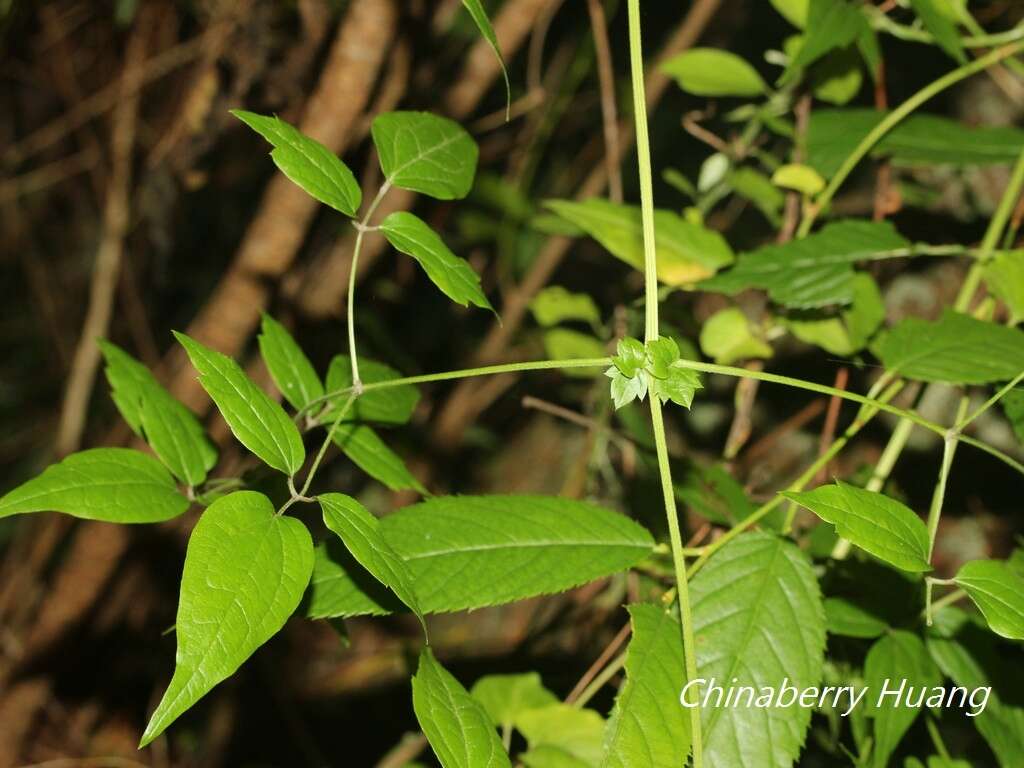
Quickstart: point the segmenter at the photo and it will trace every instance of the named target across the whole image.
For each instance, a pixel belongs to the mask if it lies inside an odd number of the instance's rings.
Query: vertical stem
[[[659,334],[657,277],[652,173],[644,83],[639,0],[628,0],[628,15],[631,71],[638,160],[644,248],[645,304],[645,341],[657,340]],[[670,468],[660,401],[656,395],[648,394],[657,456],[674,566],[682,629],[686,678],[691,681],[697,677],[695,642],[685,562]],[[693,768],[701,768],[703,763],[700,708],[690,708]]]
[[[369,221],[391,187],[391,180],[385,180],[367,209],[361,221],[354,224],[357,230],[357,235],[353,248],[353,253],[350,268],[347,298],[347,324],[349,352],[352,374],[352,386],[356,396],[362,393],[362,383],[359,375],[354,326],[354,301],[358,262],[364,236],[369,227]]]
[[[928,559],[931,560],[938,526],[941,515],[947,481],[959,438],[959,430],[954,426],[949,431],[944,439],[943,455],[938,479],[934,491],[927,522],[929,541]],[[966,413],[969,400],[966,395],[961,398],[954,424],[959,424],[963,419]]]

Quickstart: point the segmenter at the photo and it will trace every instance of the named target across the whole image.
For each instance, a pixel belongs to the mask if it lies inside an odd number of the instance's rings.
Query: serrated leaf
[[[711,276],[719,269],[733,262],[734,257],[731,249],[721,235],[700,225],[685,220],[671,211],[659,209],[655,211],[657,273],[659,281],[671,286],[687,285]],[[603,245],[612,255],[637,269],[643,269],[644,258],[640,208],[599,199],[591,199],[584,202],[551,199],[544,204],[557,214],[580,228]]]
[[[682,89],[693,94],[703,96],[727,96],[752,97],[766,93],[767,87],[757,71],[743,59],[729,51],[711,48],[692,48],[668,59],[660,65],[661,71],[675,79]]]
[[[427,491],[408,469],[401,457],[392,451],[373,429],[365,425],[357,423],[345,423],[338,426],[333,435],[333,440],[351,461],[374,479],[380,482],[392,491],[413,490],[423,495],[427,495]]]
[[[170,473],[154,458],[138,451],[122,448],[94,448],[75,453],[50,466],[41,474],[5,494],[0,500],[0,518],[23,513],[50,511],[60,512],[80,518],[119,523],[154,523],[174,518],[186,511],[190,503],[177,489]]]
[[[650,553],[653,543],[649,533],[627,517],[588,503],[550,496],[491,496],[439,497],[402,509],[380,520],[383,536],[402,557],[413,574],[419,604],[424,612],[446,612],[477,608],[558,592],[629,568]]]
[[[690,712],[679,705],[679,696],[686,679],[679,621],[659,606],[647,604],[636,604],[629,607],[632,626],[632,637],[628,647],[625,665],[626,681],[619,694],[605,732],[603,768],[660,768],[664,766],[683,765],[690,748],[691,732]]]
[[[487,42],[496,56],[503,75],[506,91],[506,120],[510,118],[511,98],[511,87],[507,67],[501,52],[495,32],[480,0],[462,0],[463,5],[470,14],[482,36]]]
[[[415,386],[405,384],[376,390],[366,391],[355,400],[349,410],[346,420],[376,422],[384,424],[404,424],[409,420],[419,400],[419,393]],[[337,355],[330,362],[326,378],[326,390],[331,393],[347,389],[352,386],[351,358],[347,355]],[[371,359],[359,357],[360,378],[364,385],[394,380],[402,377],[400,373],[387,365]],[[332,408],[341,407],[347,399],[347,395],[339,395],[332,399]],[[331,423],[330,412],[321,419],[321,423]]]
[[[887,631],[889,626],[886,622],[856,603],[844,598],[830,597],[824,600],[827,630],[829,634],[868,639],[878,637]]]
[[[643,370],[632,377],[624,375],[617,367],[613,366],[605,370],[605,376],[611,379],[610,392],[616,410],[623,408],[635,399],[642,400],[646,396],[648,387],[648,377]]]
[[[1024,576],[1000,560],[974,560],[963,565],[954,579],[958,586],[965,590],[982,613],[992,631],[1003,637],[1016,640],[1024,640]]]
[[[774,351],[763,339],[756,335],[746,315],[739,308],[730,307],[717,312],[705,321],[701,329],[699,340],[701,350],[719,364],[728,365],[738,360],[754,358],[770,358]]]
[[[909,242],[899,235],[890,223],[859,220],[847,220],[828,224],[818,232],[805,238],[778,245],[769,245],[740,255],[734,267],[698,284],[699,289],[734,295],[751,288],[765,289],[773,301],[784,306],[801,309],[811,309],[836,304],[849,304],[853,300],[855,275],[852,264],[862,260],[884,258],[888,253],[909,247]]]
[[[337,156],[321,143],[305,135],[289,124],[276,117],[260,115],[242,110],[231,110],[232,114],[262,136],[275,147],[270,155],[278,168],[292,181],[317,200],[348,216],[354,216],[361,202],[361,189],[352,172]]]
[[[929,539],[926,525],[912,510],[901,503],[884,495],[838,481],[833,485],[822,486],[810,492],[783,492],[783,496],[805,507],[826,522],[835,524],[837,534],[882,560],[909,572],[922,572],[931,570],[929,559]]]
[[[669,370],[666,378],[651,378],[649,385],[651,395],[660,399],[663,404],[670,401],[689,409],[696,391],[703,388],[699,374],[695,371],[675,364]]]
[[[825,621],[818,584],[807,556],[788,541],[763,533],[745,533],[722,548],[691,582],[691,602],[697,646],[697,669],[701,677],[727,683],[737,679],[735,685],[770,686],[777,689],[785,681],[799,689],[820,684],[825,644]],[[710,768],[733,768],[749,765],[791,766],[798,756],[810,722],[811,710],[797,706],[769,709],[710,706],[702,709],[704,764]]]
[[[312,364],[289,332],[278,322],[265,313],[262,318],[261,329],[258,339],[260,353],[275,384],[288,402],[297,410],[301,410],[324,395],[324,388]]]
[[[911,6],[920,19],[926,30],[931,33],[939,47],[960,64],[966,63],[967,59],[961,40],[954,23],[940,8],[939,4],[932,0],[910,0]]]
[[[863,17],[854,6],[843,0],[810,0],[807,10],[806,21],[806,33],[799,51],[789,64],[779,82],[785,84],[792,81],[800,70],[806,67],[834,49],[846,47],[856,40],[866,22]]]
[[[881,698],[884,685],[888,691],[897,690],[901,682],[918,690],[941,685],[941,674],[928,654],[921,639],[907,631],[895,630],[878,639],[868,651],[864,670],[865,686],[873,693],[865,698],[865,711],[874,721],[874,740],[871,764],[876,768],[885,768],[891,755],[920,712],[921,706],[908,706],[904,696],[897,703],[895,695]]]
[[[379,225],[387,240],[399,251],[414,258],[422,267],[434,284],[453,301],[462,306],[470,304],[493,311],[492,307],[480,287],[480,278],[466,261],[456,256],[427,224],[414,214],[399,211],[390,214]]]
[[[545,327],[550,327],[569,321],[579,321],[597,326],[601,320],[600,312],[594,301],[588,294],[571,292],[561,286],[549,286],[540,291],[531,301],[529,307],[537,323]]]
[[[675,340],[668,336],[660,336],[648,341],[645,346],[647,354],[647,369],[653,377],[661,379],[667,378],[672,375],[672,367],[680,358],[680,350]]]
[[[816,345],[833,354],[848,356],[861,351],[885,319],[885,309],[883,299],[876,283],[870,275],[864,272],[856,272],[852,287],[852,304],[842,309],[838,316],[815,317],[812,313],[792,312],[782,321],[794,336],[808,343]]]
[[[473,698],[455,678],[437,662],[431,650],[428,646],[421,651],[418,669],[412,680],[413,704],[416,716],[434,752],[443,768],[511,768],[510,761],[483,706]]]
[[[938,321],[931,323],[915,317],[907,317],[882,337],[874,351],[891,373],[915,380],[961,384],[982,384],[1011,379],[1024,370],[1024,331],[983,321],[947,309]]]
[[[299,604],[310,578],[313,565],[313,546],[307,529],[298,519],[277,515],[268,497],[252,491],[240,491],[216,500],[203,514],[190,537],[185,560],[176,623],[177,649],[174,675],[141,740],[140,748],[149,743],[217,684],[233,674],[252,653],[278,632]]]
[[[208,472],[217,462],[217,452],[207,437],[200,422],[190,410],[178,401],[162,386],[148,369],[119,347],[102,339],[99,344],[106,362],[105,373],[112,389],[112,397],[118,409],[136,434],[143,436],[160,459],[177,478],[191,486],[197,486],[204,482]]]
[[[561,703],[555,703],[543,708],[526,710],[516,720],[516,726],[526,739],[532,756],[523,760],[530,766],[542,766],[538,759],[538,752],[545,754],[555,749],[563,756],[570,757],[591,768],[597,768],[602,755],[602,738],[605,727],[605,720],[595,710],[583,709]]]
[[[391,185],[425,194],[441,200],[461,199],[467,195],[472,185],[476,170],[478,151],[476,143],[464,129],[452,120],[424,112],[399,111],[379,114],[373,121],[371,131],[386,181]]]
[[[1011,323],[1016,324],[1024,319],[1024,249],[998,253],[983,266],[983,275],[990,292],[1005,303],[1011,314]]]
[[[381,532],[378,519],[352,497],[338,493],[329,493],[318,496],[326,526],[340,538],[354,558],[369,572],[398,596],[400,600],[422,619],[415,587],[415,580],[402,558],[394,551]]]
[[[611,359],[614,365],[625,377],[634,377],[639,372],[645,369],[647,362],[647,350],[643,343],[636,339],[629,337],[624,337],[617,342],[616,355]]]
[[[193,365],[200,374],[199,381],[216,405],[236,438],[253,453],[270,466],[290,476],[295,474],[303,464],[305,452],[301,436],[297,428],[281,406],[249,379],[239,365],[231,358],[205,346],[184,334],[174,331],[175,336],[185,349]]]
[[[309,587],[306,616],[316,619],[331,619],[365,615],[379,616],[402,611],[405,607],[397,597],[360,565],[337,537],[333,536],[329,540],[320,543],[316,548],[313,571]]]
[[[484,706],[495,726],[502,728],[510,728],[519,716],[526,711],[559,703],[558,698],[542,685],[540,674],[534,672],[519,674],[487,675],[477,681],[470,690],[471,695]]]

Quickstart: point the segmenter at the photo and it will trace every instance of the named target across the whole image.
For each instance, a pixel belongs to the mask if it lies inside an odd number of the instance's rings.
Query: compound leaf
[[[837,481],[835,485],[823,486],[808,492],[783,492],[784,496],[807,508],[823,520],[835,525],[837,534],[880,559],[906,571],[921,572],[932,570],[929,561],[929,537],[926,525],[912,510],[901,503],[882,494],[859,488]]]
[[[443,768],[510,768],[511,764],[487,712],[448,671],[437,662],[431,650],[428,646],[421,651],[418,669],[412,681],[414,711],[426,737]]]
[[[763,685],[777,689],[785,682],[798,690],[819,684],[822,676],[825,641],[825,620],[818,584],[807,556],[788,541],[763,533],[745,533],[721,549],[693,579],[691,590],[694,630],[698,639],[697,664],[700,677],[755,687],[758,692]],[[765,708],[715,707],[713,699],[702,711],[705,764],[711,768],[732,768],[743,765],[791,766],[799,755],[810,722],[811,710],[798,706]]]
[[[192,412],[169,393],[145,366],[113,343],[101,339],[99,344],[106,362],[105,373],[112,389],[112,397],[119,411],[136,434],[143,436],[160,459],[177,478],[191,486],[199,486],[206,478],[207,472],[216,464],[217,452],[207,437],[200,422]]]
[[[177,489],[170,473],[154,458],[138,451],[124,448],[94,448],[69,455],[58,463],[50,466],[41,474],[9,492],[0,499],[0,518],[17,514],[45,511],[57,511],[80,518],[119,523],[154,523],[177,517],[189,507],[189,501]]]
[[[947,309],[938,321],[931,323],[915,317],[906,318],[882,337],[878,343],[876,353],[890,372],[904,377],[923,381],[959,384],[982,384],[1011,379],[1024,370],[1024,331],[987,322]]]
[[[1024,640],[1024,576],[1003,561],[991,560],[974,560],[963,565],[953,580],[966,591],[981,612],[992,631],[1003,637],[1016,640]]]
[[[480,278],[466,261],[456,256],[435,232],[423,220],[411,213],[398,211],[389,215],[380,223],[380,228],[391,245],[401,252],[414,258],[422,267],[434,284],[453,301],[462,306],[470,304],[494,311],[480,287]]]
[[[318,496],[326,526],[340,538],[354,558],[379,581],[390,589],[411,609],[422,619],[414,586],[414,578],[404,562],[385,539],[381,533],[378,519],[352,497],[338,493],[329,493]]]
[[[324,388],[311,362],[285,327],[265,313],[262,318],[261,329],[258,339],[260,353],[275,384],[284,397],[295,409],[300,410],[324,395]]]
[[[629,609],[632,626],[632,634],[625,661],[626,681],[619,694],[605,732],[603,768],[659,768],[671,765],[682,765],[690,749],[691,731],[690,712],[679,705],[679,697],[686,678],[681,641],[681,625],[672,615],[658,606],[650,604],[633,604]]]
[[[427,495],[427,490],[410,472],[401,458],[389,448],[373,429],[365,425],[357,423],[343,423],[336,428],[332,439],[352,462],[373,478],[393,491],[414,490],[422,495]]]
[[[348,216],[354,216],[361,203],[361,189],[352,172],[337,156],[321,143],[303,134],[290,124],[273,116],[265,116],[242,110],[231,110],[232,114],[266,139],[274,148],[270,155],[278,168],[293,182],[317,200]]]
[[[205,346],[184,334],[175,331],[175,336],[185,349],[193,365],[200,374],[199,381],[216,404],[235,437],[247,448],[270,466],[288,475],[294,475],[302,465],[305,455],[302,439],[298,429],[279,404],[273,400],[247,377],[239,365],[231,358]]]
[[[452,120],[424,112],[400,111],[380,114],[374,120],[371,127],[372,136],[387,183],[444,200],[465,198],[472,186],[477,164],[478,150],[476,143],[464,129]]]
[[[141,740],[140,748],[149,743],[217,684],[233,674],[252,653],[277,633],[298,605],[310,579],[314,556],[312,542],[305,526],[295,518],[277,515],[268,497],[252,491],[238,491],[215,501],[203,514],[190,537],[185,560],[176,623],[177,649],[174,675]]]

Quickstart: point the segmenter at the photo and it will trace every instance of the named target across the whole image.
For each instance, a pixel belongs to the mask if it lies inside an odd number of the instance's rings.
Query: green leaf
[[[647,393],[648,387],[648,377],[643,370],[634,376],[625,376],[618,367],[612,366],[605,371],[605,375],[611,379],[610,392],[616,410],[620,409],[634,400],[643,400]]]
[[[691,581],[691,602],[697,646],[697,669],[702,678],[754,686],[759,692],[762,686],[780,687],[784,681],[799,689],[821,683],[825,642],[825,619],[817,581],[807,556],[788,541],[763,533],[744,533],[722,548]],[[811,710],[797,706],[769,708],[715,707],[713,699],[702,711],[705,763],[709,766],[733,767],[754,764],[789,766],[796,760],[810,724]]]
[[[1005,303],[1011,314],[1011,323],[1016,324],[1024,320],[1024,250],[999,252],[982,267],[984,278],[990,292]]]
[[[614,365],[624,376],[631,377],[644,370],[647,364],[647,350],[642,342],[630,337],[624,337],[617,342],[616,355],[611,359]]]
[[[852,267],[853,262],[869,259],[883,258],[890,252],[908,247],[909,243],[897,233],[890,223],[858,220],[847,220],[828,224],[817,233],[785,244],[764,246],[754,251],[742,254],[733,268],[699,284],[697,288],[734,295],[751,288],[765,289],[775,303],[792,308],[809,309],[835,304],[850,304],[854,297],[855,274]]]
[[[580,321],[596,326],[601,322],[600,312],[594,301],[588,294],[571,292],[561,286],[549,286],[540,291],[530,303],[530,309],[537,323],[544,327],[550,327],[569,321]]]
[[[861,58],[853,47],[832,50],[812,71],[813,91],[815,98],[837,105],[843,105],[852,100],[860,91],[863,80],[861,69]]]
[[[971,127],[946,117],[919,113],[909,117],[891,130],[872,150],[872,157],[889,157],[896,165],[909,166],[947,164],[959,167],[994,164],[1011,163],[1016,159],[1024,142],[1024,129],[1008,126],[989,126]],[[886,113],[868,109],[814,109],[810,119],[806,138],[807,162],[827,178],[832,176],[858,143],[884,118]]]
[[[680,358],[680,350],[675,340],[667,336],[660,336],[649,341],[645,344],[647,355],[647,369],[653,377],[661,379],[668,378],[671,374],[671,368]]]
[[[707,48],[694,48],[669,58],[660,66],[661,71],[674,78],[683,90],[699,96],[726,96],[749,97],[761,95],[767,91],[766,85],[755,69],[742,58],[726,50]]]
[[[770,358],[773,353],[772,349],[763,339],[756,335],[747,317],[739,308],[731,307],[718,311],[706,321],[701,329],[699,341],[702,351],[719,364],[728,365],[738,360],[754,358]]]
[[[963,565],[954,579],[958,586],[965,590],[982,613],[992,631],[1003,637],[1015,640],[1024,640],[1024,576],[1000,560],[974,560]]]
[[[543,333],[543,342],[548,358],[559,360],[603,358],[606,354],[606,350],[603,342],[591,335],[567,328],[553,328]],[[563,373],[570,376],[574,375],[583,378],[592,378],[592,372],[585,369],[565,369]]]
[[[675,365],[669,369],[668,376],[664,378],[652,378],[649,383],[650,392],[664,403],[671,401],[686,408],[690,408],[696,391],[703,388],[699,375],[696,371]]]
[[[965,52],[954,22],[940,9],[940,5],[933,0],[910,0],[910,5],[918,16],[927,31],[931,33],[938,45],[956,61],[960,64],[966,63],[967,59]]]
[[[406,562],[414,577],[419,604],[424,612],[445,612],[484,607],[557,592],[630,568],[650,553],[653,543],[649,533],[627,517],[588,503],[552,496],[491,496],[439,497],[402,509],[380,520],[385,538]]]
[[[797,191],[806,196],[812,196],[817,194],[825,188],[825,181],[812,167],[801,164],[787,164],[779,167],[773,174],[771,180],[776,186]]]
[[[352,172],[337,156],[321,143],[304,135],[292,126],[276,117],[261,115],[241,110],[230,110],[232,114],[262,136],[275,148],[270,155],[278,168],[293,182],[317,200],[348,216],[354,216],[361,203],[361,189]]]
[[[275,384],[288,402],[297,410],[301,410],[324,395],[324,388],[311,363],[289,332],[282,325],[267,314],[263,314],[260,333],[258,339],[260,353]]]
[[[983,709],[970,719],[996,755],[999,766],[1024,765],[1024,709],[1019,702],[1019,693],[1024,683],[1017,657],[1006,653],[1005,643],[979,624],[980,620],[957,609],[948,607],[936,616],[931,635],[926,638],[926,645],[931,656],[942,671],[956,685],[973,691],[988,687],[990,691]]]
[[[191,534],[184,564],[176,624],[177,649],[174,675],[142,738],[140,748],[149,743],[217,684],[233,674],[254,651],[278,632],[297,607],[309,581],[313,565],[313,548],[309,533],[298,519],[277,515],[268,497],[252,491],[240,491],[218,499],[205,511]]]
[[[783,496],[794,501],[810,510],[824,521],[835,525],[837,534],[882,560],[898,568],[912,572],[931,571],[929,560],[929,539],[926,525],[912,510],[901,503],[882,494],[862,489],[837,481],[835,485],[822,486],[810,492],[783,492]]]
[[[41,474],[12,490],[0,498],[0,518],[23,513],[50,511],[60,512],[80,518],[119,523],[154,523],[174,518],[186,511],[190,502],[179,493],[169,472],[154,458],[138,451],[122,448],[94,448],[69,455],[58,463],[50,466]]]
[[[248,378],[239,365],[231,358],[205,346],[184,334],[174,331],[175,336],[185,349],[193,365],[200,374],[199,381],[213,400],[236,438],[248,449],[270,466],[288,475],[294,475],[303,464],[305,453],[300,433],[283,408]]]
[[[486,711],[447,670],[438,663],[429,647],[421,651],[418,669],[412,680],[413,704],[416,716],[434,752],[443,768],[510,768],[511,764]]]
[[[415,588],[415,579],[400,556],[393,550],[380,531],[379,520],[357,501],[351,497],[340,493],[329,493],[318,496],[326,526],[340,538],[354,558],[379,581],[393,591],[400,600],[422,619]]]
[[[521,714],[529,710],[548,706],[559,702],[558,698],[542,685],[540,674],[534,672],[520,674],[488,675],[479,679],[471,688],[470,694],[484,706],[495,726],[505,729],[510,728]]]
[[[1005,394],[1002,400],[1002,405],[1005,413],[1017,437],[1018,441],[1024,443],[1024,388],[1014,388]]]
[[[780,212],[785,200],[784,193],[772,184],[769,178],[759,171],[749,166],[733,169],[729,177],[729,183],[735,193],[748,200],[762,212],[771,224],[780,224]]]
[[[360,565],[337,537],[332,537],[316,547],[313,571],[309,587],[309,600],[305,610],[308,618],[321,619],[347,618],[352,616],[371,615],[378,616],[401,611],[406,608],[396,596]]]
[[[476,170],[478,151],[476,143],[464,129],[452,120],[424,112],[399,111],[380,114],[372,122],[371,133],[387,183],[397,187],[422,193],[441,200],[461,199],[467,195],[472,185]]]
[[[407,423],[419,400],[419,393],[415,386],[404,384],[365,392],[356,399],[349,410],[346,421],[366,421],[387,424],[402,424]],[[326,390],[331,393],[350,388],[352,384],[351,360],[348,355],[337,355],[330,362],[326,378]],[[389,366],[374,360],[360,357],[359,362],[360,379],[364,385],[402,378],[401,374]],[[341,407],[347,399],[348,395],[339,395],[332,399],[332,408]],[[328,413],[320,422],[330,423],[331,417]]]
[[[422,267],[434,284],[453,301],[462,306],[470,304],[493,311],[480,286],[480,278],[466,261],[456,256],[427,224],[415,215],[407,212],[393,212],[381,222],[380,227],[386,238],[397,250],[415,259]]]
[[[679,705],[679,696],[686,679],[679,622],[669,613],[657,606],[648,604],[633,604],[629,609],[633,631],[625,661],[626,681],[618,696],[605,733],[603,768],[655,768],[683,764],[690,748],[691,732],[689,711]]]
[[[784,324],[797,338],[820,347],[833,354],[847,356],[852,355],[863,349],[885,319],[885,308],[881,294],[874,279],[867,273],[857,272],[854,277],[852,287],[853,296],[851,305],[842,309],[838,316],[816,318],[808,313],[792,313],[783,320]]]
[[[868,610],[845,598],[831,597],[825,599],[824,604],[828,634],[869,639],[878,637],[888,630],[888,624]]]
[[[941,674],[928,654],[921,639],[908,631],[896,630],[885,635],[876,641],[868,651],[864,672],[865,684],[871,693],[865,700],[866,713],[874,720],[874,743],[872,751],[872,765],[876,768],[885,768],[891,755],[920,712],[921,706],[908,706],[904,696],[897,703],[895,695],[881,699],[883,686],[890,691],[897,689],[905,681],[907,686],[918,690],[941,685]]]
[[[462,0],[464,6],[473,19],[478,29],[493,51],[501,67],[506,89],[506,121],[510,118],[511,98],[511,87],[506,65],[499,46],[495,32],[480,0]]]
[[[526,768],[595,768],[596,764],[591,764],[579,759],[563,749],[550,745],[540,745],[520,754],[518,758]]]
[[[893,374],[922,381],[961,384],[982,384],[1011,379],[1024,370],[1024,331],[976,319],[947,309],[937,322],[932,323],[913,317],[906,318],[881,338],[875,351],[887,369]]]
[[[197,486],[204,482],[208,472],[217,462],[217,452],[206,436],[201,423],[189,409],[178,401],[163,387],[146,367],[117,346],[101,339],[99,344],[106,362],[105,373],[112,389],[112,397],[118,409],[136,434],[143,436],[160,459],[177,478],[191,486]]]
[[[401,457],[394,453],[371,428],[359,423],[343,423],[336,428],[332,439],[351,461],[370,476],[393,491],[412,490],[427,496],[427,490],[410,472]]]
[[[865,22],[863,17],[856,8],[844,0],[810,0],[806,18],[806,33],[799,51],[791,61],[780,80],[780,84],[785,84],[793,80],[801,69],[806,67],[834,49],[846,47],[856,40]]]
[[[712,522],[730,527],[755,511],[755,507],[747,497],[742,485],[734,478],[724,466],[718,465],[704,466],[695,464],[685,472],[675,486],[676,496],[700,515]]]
[[[734,257],[731,249],[721,235],[700,225],[685,220],[671,211],[659,209],[655,211],[657,273],[659,281],[671,286],[687,285],[711,276],[720,268],[732,263]],[[546,207],[583,230],[603,245],[612,255],[637,269],[643,269],[644,258],[640,207],[618,204],[600,199],[591,199],[584,202],[553,200],[545,202]]]
[[[547,765],[538,761],[536,753],[546,754],[553,750],[578,761],[584,765],[596,768],[602,756],[602,739],[605,728],[605,721],[597,712],[561,703],[556,703],[543,708],[525,711],[516,719],[516,727],[527,740],[529,751],[524,756],[524,762],[530,766]]]
[[[785,18],[792,24],[798,28],[802,29],[806,26],[807,20],[809,0],[770,0],[772,6]]]

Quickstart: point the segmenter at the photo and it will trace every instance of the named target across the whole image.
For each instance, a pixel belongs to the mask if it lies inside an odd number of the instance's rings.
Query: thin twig
[[[622,202],[622,181],[619,157],[619,136],[614,72],[611,48],[609,43],[607,21],[601,0],[587,0],[593,34],[600,87],[603,125],[603,134],[606,147],[605,156],[610,199],[617,203]]]

